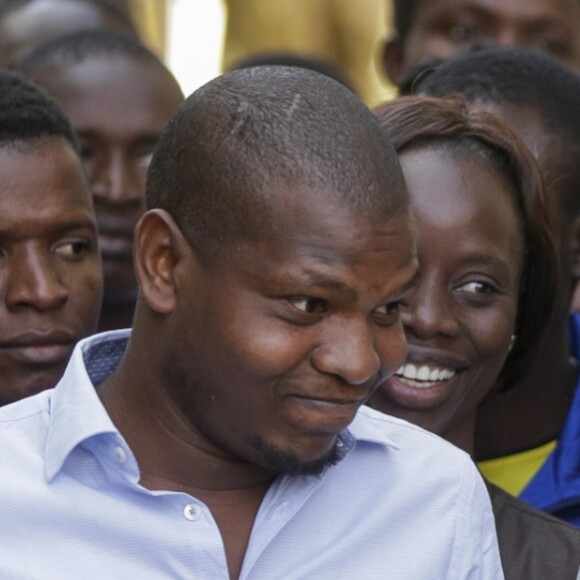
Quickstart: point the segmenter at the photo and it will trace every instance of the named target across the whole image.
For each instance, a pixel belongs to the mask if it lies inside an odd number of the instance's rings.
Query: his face
[[[60,379],[75,343],[95,330],[100,307],[102,283],[94,214],[79,159],[67,143],[57,138],[25,143],[22,149],[0,147],[0,295],[0,406],[54,386]]]
[[[10,11],[0,25],[0,61],[2,65],[11,68],[24,56],[33,49],[48,41],[70,33],[86,29],[103,28],[129,33],[134,32],[119,18],[115,17],[111,11],[106,11],[93,5],[75,0],[34,0]]]
[[[517,313],[519,282],[522,267],[523,241],[510,183],[480,158],[459,156],[438,147],[426,147],[401,153],[401,161],[416,217],[420,266],[420,282],[401,314],[409,345],[408,357],[405,365],[377,391],[372,404],[381,411],[409,420],[448,439],[467,450],[472,446],[476,407],[493,386],[507,356]]]
[[[257,464],[273,472],[316,472],[333,457],[338,433],[346,427],[380,382],[395,371],[405,358],[406,344],[397,310],[414,278],[417,267],[408,211],[400,211],[385,223],[377,223],[319,197],[305,195],[304,190],[291,191],[292,204],[261,241],[238,244],[214,264],[185,269],[180,302],[174,315],[174,360],[184,367],[169,382],[176,387],[177,407],[183,409],[199,436],[199,445],[211,453]]]
[[[82,62],[52,69],[34,79],[59,101],[78,135],[85,168],[94,202],[99,230],[99,245],[102,256],[106,298],[120,300],[127,296],[133,299],[137,289],[132,260],[133,228],[145,210],[145,185],[148,166],[160,134],[182,100],[180,89],[162,68],[135,59],[118,55],[113,58],[97,57]]]
[[[518,46],[539,49],[575,68],[580,68],[580,2],[576,0],[418,0],[409,36],[403,41],[392,40],[386,48],[384,64],[387,73],[392,82],[398,84],[414,69],[429,59],[442,59],[476,45],[491,43],[508,46]]]

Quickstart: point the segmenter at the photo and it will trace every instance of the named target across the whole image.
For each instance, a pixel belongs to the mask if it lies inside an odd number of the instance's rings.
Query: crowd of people
[[[348,70],[303,53],[254,54],[185,98],[170,70],[143,42],[123,0],[0,0],[0,514],[0,578],[40,580],[125,578],[235,579],[580,580],[580,51],[580,2],[571,0],[392,0],[394,32],[380,45],[382,74],[398,87],[398,97],[370,108],[360,99]]]

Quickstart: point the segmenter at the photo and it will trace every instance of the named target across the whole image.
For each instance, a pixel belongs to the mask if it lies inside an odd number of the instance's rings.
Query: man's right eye
[[[306,297],[296,297],[288,300],[291,305],[295,308],[301,312],[309,314],[323,314],[327,312],[328,308],[327,301],[323,299]]]

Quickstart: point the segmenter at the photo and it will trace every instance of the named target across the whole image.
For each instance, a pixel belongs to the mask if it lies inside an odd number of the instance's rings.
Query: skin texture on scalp
[[[366,213],[393,211],[405,203],[402,197],[376,195],[376,169],[386,143],[374,153],[369,147],[366,156],[352,156],[352,143],[367,139],[365,132],[349,121],[351,115],[362,121],[367,112],[360,109],[358,98],[340,86],[345,103],[351,103],[351,109],[337,110],[334,115],[317,121],[318,132],[314,135],[307,122],[314,122],[318,108],[327,109],[333,106],[328,92],[317,88],[307,92],[294,85],[294,68],[264,66],[236,71],[236,77],[227,75],[207,85],[186,102],[161,141],[166,145],[154,155],[148,176],[147,191],[148,205],[168,210],[200,253],[215,251],[237,237],[250,238],[269,226],[269,201],[265,184],[275,183],[280,189],[298,182],[311,186],[322,184],[341,203],[347,203]],[[405,191],[397,164],[392,161],[386,167],[395,186],[392,191]],[[346,135],[338,127],[348,121],[352,132]],[[236,81],[247,78],[248,89],[241,91]],[[270,75],[276,75],[276,91],[269,89]],[[185,176],[177,170],[185,164],[191,168]],[[329,80],[336,93],[340,85]],[[369,177],[361,184],[360,175]],[[378,131],[374,138],[382,141]],[[235,77],[235,89],[230,85]],[[169,199],[168,192],[176,192]]]

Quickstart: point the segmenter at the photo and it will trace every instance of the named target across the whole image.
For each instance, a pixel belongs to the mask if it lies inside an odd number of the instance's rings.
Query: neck
[[[557,324],[553,324],[543,337],[538,349],[534,364],[525,377],[506,391],[492,395],[482,403],[478,411],[475,439],[476,460],[482,460],[496,458],[535,448],[558,437],[568,413],[578,374],[575,362],[570,359],[567,324],[561,319]]]
[[[156,377],[155,368],[160,368],[152,360],[154,354],[145,361],[143,356],[136,357],[135,332],[123,360],[115,372],[98,387],[98,393],[111,418],[129,445],[137,460],[141,474],[141,484],[150,489],[186,492],[202,500],[220,493],[249,491],[265,493],[274,476],[259,466],[229,455],[206,438],[190,423],[178,404],[170,398],[161,378]]]

